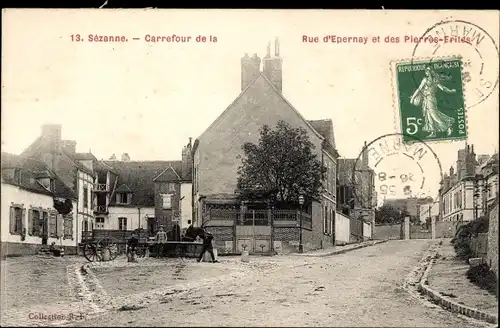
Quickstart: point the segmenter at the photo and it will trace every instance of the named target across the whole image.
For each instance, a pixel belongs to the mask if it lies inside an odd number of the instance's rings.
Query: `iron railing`
[[[281,221],[285,221],[291,223],[295,222],[296,227],[300,227],[301,215],[302,217],[302,227],[308,229],[312,229],[312,218],[310,214],[294,210],[270,210],[265,209],[261,210],[250,210],[228,209],[210,209],[206,214],[204,220],[206,223],[220,221],[231,221],[235,224],[249,226],[253,225],[258,226],[262,226],[271,225],[272,222]]]
[[[108,191],[108,187],[107,184],[99,183],[97,184],[95,184],[95,186],[94,191],[99,192],[106,192]]]
[[[96,207],[95,205],[95,210],[93,210],[97,213],[107,213],[108,211],[108,207],[105,205],[97,205]]]

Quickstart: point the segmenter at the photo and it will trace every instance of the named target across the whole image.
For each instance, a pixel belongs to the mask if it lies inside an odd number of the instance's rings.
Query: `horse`
[[[198,237],[200,237],[204,235],[205,234],[205,230],[201,227],[197,227],[189,226],[186,230],[184,238],[185,239],[188,241],[193,241]]]

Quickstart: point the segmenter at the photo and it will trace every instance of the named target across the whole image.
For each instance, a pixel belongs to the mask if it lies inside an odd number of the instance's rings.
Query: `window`
[[[73,239],[73,218],[70,213],[70,215],[63,216],[63,239]]]
[[[24,227],[24,221],[25,211],[22,206],[18,205],[14,205],[10,207],[10,233],[13,234],[22,234],[22,231]]]
[[[36,209],[32,209],[29,211],[28,220],[28,233],[29,235],[38,236],[40,235],[41,227],[41,223],[40,210]]]
[[[43,212],[44,217],[44,221],[48,216],[49,224],[49,236],[53,238],[56,238],[57,236],[57,213],[52,212],[49,216],[47,212]]]
[[[124,218],[122,217],[118,219],[119,221],[119,230],[127,230],[127,218]]]
[[[88,188],[86,184],[83,188],[83,200],[84,208],[88,208]]]
[[[170,192],[175,192],[175,184],[173,183],[168,183],[167,188],[169,189],[166,189]]]
[[[105,218],[101,217],[97,217],[96,220],[96,229],[104,229],[104,224]]]
[[[171,209],[171,194],[163,194],[161,195],[162,199],[162,208],[165,209]]]
[[[116,198],[116,202],[119,204],[130,204],[131,200],[131,194],[127,193],[117,193]]]

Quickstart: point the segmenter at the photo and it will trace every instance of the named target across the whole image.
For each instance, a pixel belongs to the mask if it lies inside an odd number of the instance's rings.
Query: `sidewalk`
[[[428,277],[428,285],[431,289],[450,300],[460,305],[475,309],[496,316],[498,313],[498,302],[496,297],[487,291],[482,289],[474,284],[466,277],[466,273],[470,266],[463,261],[455,258],[455,252],[452,244],[447,239],[442,245],[435,263],[430,270]]]
[[[372,240],[369,241],[341,246],[337,246],[329,247],[324,249],[312,251],[304,253],[294,253],[289,255],[301,256],[314,257],[318,257],[329,256],[339,254],[357,249],[374,245],[388,241],[386,240]]]

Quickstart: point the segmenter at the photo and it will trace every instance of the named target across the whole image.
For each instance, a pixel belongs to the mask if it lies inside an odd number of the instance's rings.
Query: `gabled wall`
[[[199,138],[199,142],[194,159],[194,165],[197,169],[199,189],[199,194],[205,195],[225,193],[234,194],[237,183],[237,169],[241,165],[242,145],[246,142],[258,142],[260,128],[265,124],[274,127],[279,120],[284,120],[294,127],[303,127],[309,132],[310,140],[315,146],[315,152],[321,161],[321,139],[294,110],[282,98],[261,74],[256,80],[210,128]]]

